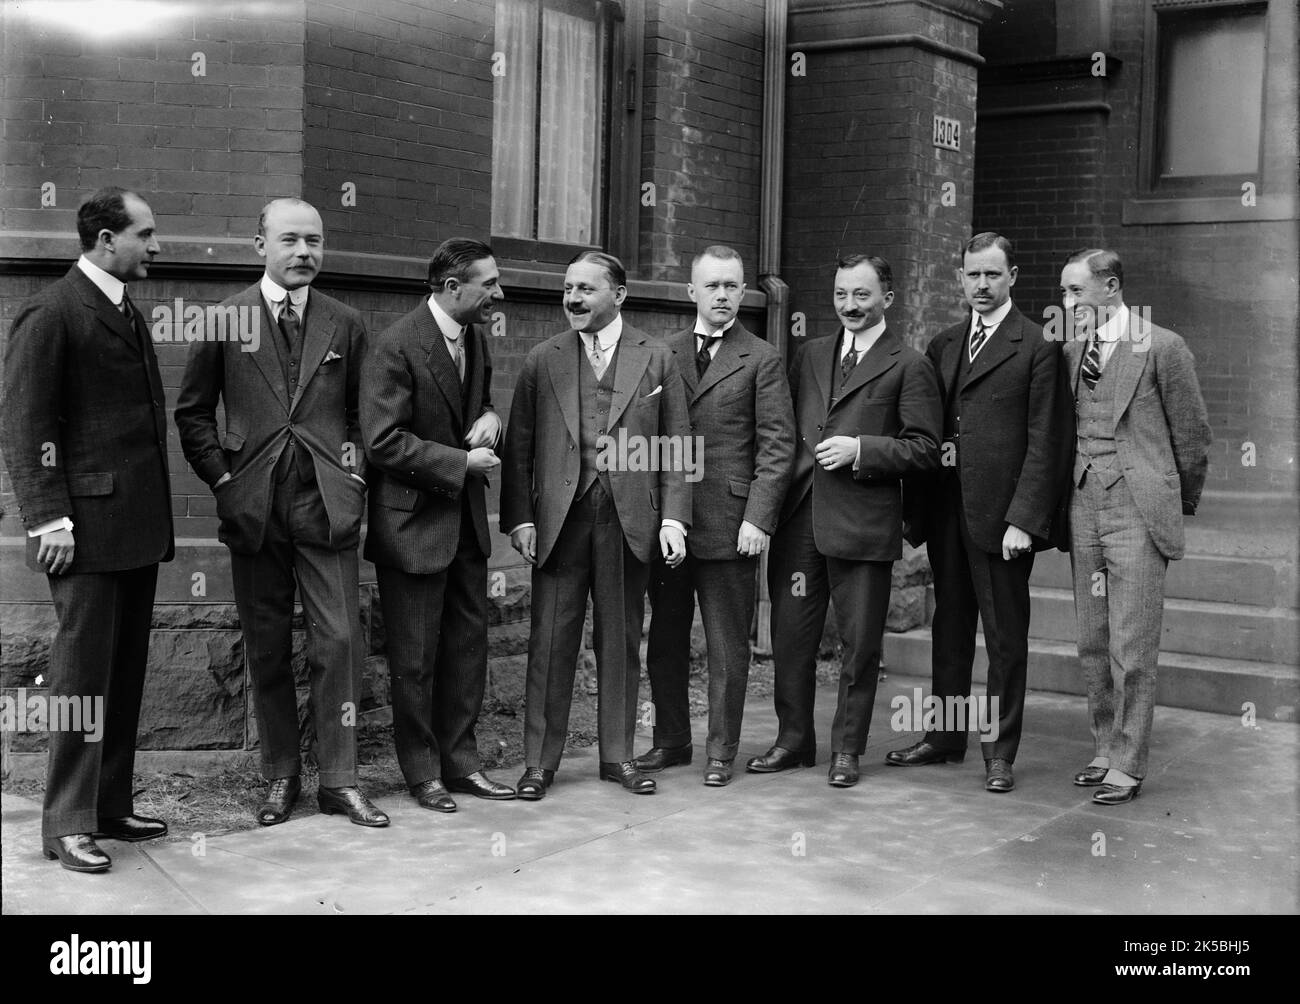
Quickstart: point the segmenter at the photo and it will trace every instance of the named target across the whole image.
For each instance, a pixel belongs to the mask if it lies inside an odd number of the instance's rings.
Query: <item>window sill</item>
[[[1253,222],[1291,220],[1296,219],[1296,198],[1292,195],[1263,195],[1257,197],[1257,205],[1244,206],[1239,196],[1129,199],[1124,201],[1122,209],[1122,224],[1126,226],[1139,225],[1171,225],[1226,222]]]

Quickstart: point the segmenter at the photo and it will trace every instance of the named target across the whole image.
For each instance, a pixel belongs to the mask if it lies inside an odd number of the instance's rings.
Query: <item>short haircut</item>
[[[626,287],[626,273],[623,265],[618,258],[603,251],[581,251],[568,262],[569,266],[579,262],[588,262],[602,267],[606,272],[612,287],[616,289],[621,286]]]
[[[260,212],[258,220],[257,234],[265,239],[266,234],[265,227],[265,222],[269,212],[275,205],[282,203],[292,205],[305,206],[314,210],[314,206],[302,199],[295,197],[284,197],[274,199],[265,204]]]
[[[883,292],[892,292],[893,288],[892,269],[888,261],[880,256],[855,253],[841,258],[837,263],[837,272],[854,268],[864,263],[870,265],[879,280]]]
[[[735,260],[741,263],[743,273],[743,262],[739,253],[731,247],[723,245],[711,245],[696,254],[692,260],[691,266],[692,270],[706,257],[727,261]]]
[[[1123,271],[1120,256],[1110,249],[1082,249],[1072,253],[1066,264],[1086,263],[1093,277],[1103,281],[1112,276],[1118,280],[1121,289],[1123,285]]]
[[[468,281],[472,264],[483,259],[493,257],[493,250],[486,244],[478,240],[454,238],[444,241],[434,252],[428,267],[428,282],[432,291],[439,292],[443,289],[447,279],[454,278],[461,282]]]
[[[1010,240],[995,232],[981,232],[970,238],[963,246],[961,262],[964,266],[964,259],[967,254],[977,253],[993,247],[999,248],[1005,255],[1008,268],[1015,267],[1015,260],[1013,246]]]
[[[95,247],[99,233],[106,229],[116,235],[129,227],[132,220],[125,206],[125,197],[129,195],[140,198],[135,192],[116,186],[107,186],[99,189],[80,205],[77,215],[77,228],[82,250],[89,251]]]

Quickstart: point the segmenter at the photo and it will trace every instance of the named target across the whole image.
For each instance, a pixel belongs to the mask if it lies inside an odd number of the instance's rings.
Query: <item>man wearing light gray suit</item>
[[[428,281],[432,295],[373,340],[362,371],[360,414],[368,461],[371,505],[365,556],[375,564],[385,621],[397,756],[408,788],[422,807],[448,813],[457,808],[448,790],[490,799],[513,799],[514,791],[482,774],[474,728],[482,705],[487,673],[487,560],[492,550],[484,499],[488,475],[499,463],[494,451],[502,425],[491,404],[492,365],[483,328],[504,296],[490,247],[476,240],[454,239],[442,243],[430,259]]]
[[[1079,786],[1099,786],[1092,801],[1109,806],[1137,798],[1146,772],[1154,703],[1167,562],[1184,554],[1183,516],[1194,515],[1205,479],[1210,430],[1190,351],[1178,334],[1153,325],[1124,305],[1121,257],[1111,250],[1091,249],[1073,254],[1062,271],[1061,286],[1067,325],[1074,324],[1073,338],[1066,341],[1065,354],[1076,406],[1077,428],[1070,515],[1070,537],[1080,659],[1087,681],[1095,757],[1073,780]]]
[[[306,650],[319,769],[318,806],[323,813],[344,813],[357,825],[386,826],[390,820],[358,790],[356,774],[356,728],[363,654],[360,628],[357,547],[364,504],[364,456],[358,418],[358,391],[365,346],[365,330],[357,311],[310,287],[322,267],[324,236],[320,213],[301,199],[272,200],[263,210],[253,244],[267,266],[260,281],[220,304],[266,335],[249,342],[207,339],[192,343],[174,414],[187,461],[215,493],[220,539],[230,550],[234,592],[253,686],[263,774],[272,783],[255,817],[264,826],[287,820],[300,790],[300,734],[291,657],[291,624],[296,583],[306,620]],[[224,405],[225,429],[218,431],[217,404]]]
[[[749,635],[755,607],[758,558],[768,546],[791,477],[795,444],[794,414],[779,350],[748,332],[736,318],[745,287],[741,258],[731,247],[710,246],[694,258],[688,294],[698,307],[695,323],[667,340],[684,380],[693,437],[702,445],[693,491],[693,519],[686,561],[674,568],[660,558],[652,564],[649,592],[653,610],[646,663],[654,701],[654,746],[635,761],[643,772],[691,762],[692,752],[688,689],[691,629],[697,593],[708,648],[709,716],[704,784],[719,787],[729,783],[739,742],[750,661]]]

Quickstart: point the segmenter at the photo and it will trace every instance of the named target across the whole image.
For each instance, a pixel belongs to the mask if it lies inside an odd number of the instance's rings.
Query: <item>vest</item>
[[[1095,388],[1090,390],[1080,375],[1076,403],[1077,432],[1073,482],[1077,487],[1082,481],[1085,472],[1101,479],[1102,486],[1109,490],[1122,476],[1117,455],[1113,429],[1115,393],[1115,358],[1114,355],[1103,369]]]
[[[606,491],[610,491],[607,472],[598,469],[599,439],[606,435],[621,341],[612,354],[603,374],[598,382],[587,355],[582,339],[578,336],[577,345],[579,384],[580,476],[575,499],[581,499],[598,477]]]

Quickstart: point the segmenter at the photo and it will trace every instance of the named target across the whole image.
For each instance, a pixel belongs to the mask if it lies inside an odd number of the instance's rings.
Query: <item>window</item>
[[[492,237],[534,242],[533,253],[546,245],[603,246],[607,240],[608,159],[616,6],[599,0],[498,0],[496,8],[494,92],[492,217]]]
[[[1196,9],[1157,5],[1156,33],[1155,108],[1149,178],[1150,190],[1175,194],[1224,194],[1239,191],[1242,181],[1254,180],[1260,171],[1265,50],[1265,8],[1258,5],[1215,6]]]

